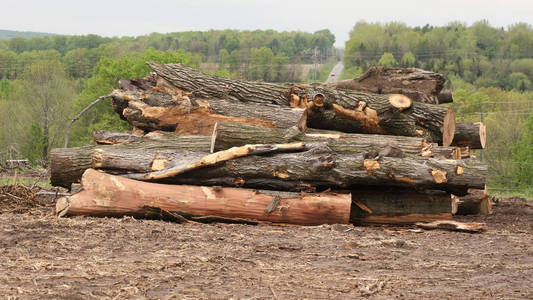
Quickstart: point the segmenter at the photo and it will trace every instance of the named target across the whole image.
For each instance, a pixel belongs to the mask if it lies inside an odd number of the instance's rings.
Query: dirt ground
[[[58,219],[52,213],[52,207],[33,205],[15,211],[0,208],[0,293],[2,299],[256,299],[351,299],[358,298],[381,299],[401,298],[410,299],[533,299],[533,203],[518,199],[497,202],[494,215],[459,217],[460,221],[486,222],[490,231],[480,234],[419,230],[408,227],[357,227],[349,225],[332,225],[313,227],[210,224],[180,224],[147,220],[79,217]]]

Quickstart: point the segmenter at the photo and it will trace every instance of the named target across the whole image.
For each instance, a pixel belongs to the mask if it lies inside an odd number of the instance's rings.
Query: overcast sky
[[[328,27],[337,37],[336,46],[343,46],[353,25],[358,21],[380,22],[401,21],[411,26],[436,25],[443,25],[456,20],[470,24],[481,19],[486,19],[494,26],[505,26],[518,22],[533,24],[533,0],[394,0],[390,1],[376,0],[355,1],[341,0],[201,0],[176,1],[168,0],[33,0],[1,0],[0,5],[0,29],[48,32],[62,34],[86,34],[93,33],[105,36],[134,36],[157,32],[161,33],[194,30],[223,29],[273,29],[281,31],[301,30],[311,32]]]

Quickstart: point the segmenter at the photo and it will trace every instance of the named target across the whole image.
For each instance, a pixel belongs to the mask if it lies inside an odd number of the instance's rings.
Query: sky
[[[282,31],[304,31],[311,32],[327,28],[336,36],[336,47],[343,47],[344,43],[349,37],[349,33],[357,21],[380,22],[400,21],[410,26],[437,25],[444,25],[452,21],[460,21],[469,25],[482,19],[487,19],[492,26],[504,27],[519,22],[533,23],[533,0],[395,0],[391,1],[377,0],[354,1],[342,0],[199,0],[128,0],[2,0],[0,4],[0,29],[44,32],[73,35],[93,33],[104,36],[135,36],[158,32],[162,33],[195,30],[224,29],[238,29],[242,30],[271,29]]]

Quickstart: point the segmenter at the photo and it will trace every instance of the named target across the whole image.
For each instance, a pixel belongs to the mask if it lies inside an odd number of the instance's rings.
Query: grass
[[[529,201],[533,201],[533,187],[526,188],[522,189],[510,189],[499,187],[487,187],[488,191],[488,194],[494,197],[499,198],[504,198],[519,197],[527,199]]]
[[[14,185],[18,184],[27,186],[31,186],[33,185],[48,189],[52,187],[49,181],[46,180],[46,178],[27,177],[21,176],[16,176],[14,175],[10,176],[4,175],[0,177],[0,185]]]

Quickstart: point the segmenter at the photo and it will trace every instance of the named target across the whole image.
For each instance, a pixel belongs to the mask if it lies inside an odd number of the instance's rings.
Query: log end
[[[438,101],[439,104],[448,103],[452,103],[453,101],[453,93],[451,89],[444,89],[437,95]]]
[[[411,107],[412,103],[412,100],[408,97],[404,95],[400,94],[390,94],[389,97],[389,101],[392,106],[396,108],[400,112]]]
[[[56,205],[55,212],[58,217],[62,217],[66,215],[67,214],[70,207],[70,201],[68,196],[67,196],[59,198],[56,202]]]
[[[479,126],[479,138],[482,150],[483,148],[484,150],[486,143],[486,127],[482,122],[478,122]]]
[[[455,113],[451,107],[450,106],[447,110],[445,117],[444,115],[443,123],[441,128],[442,136],[442,145],[445,146],[449,146],[452,144],[455,133],[456,123],[456,118]]]

